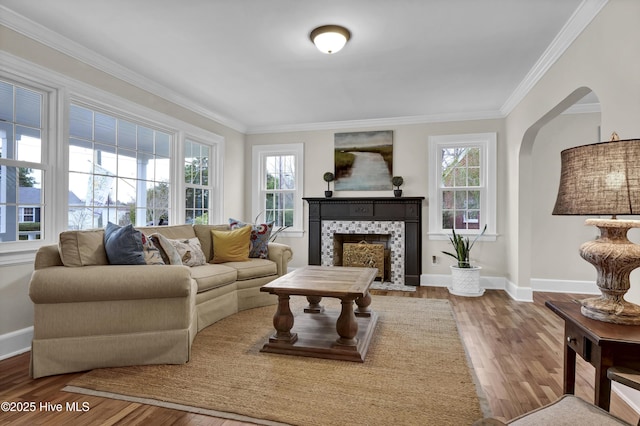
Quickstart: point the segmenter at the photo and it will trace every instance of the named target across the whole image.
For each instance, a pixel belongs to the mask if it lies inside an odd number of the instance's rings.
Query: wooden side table
[[[560,302],[548,301],[544,304],[565,321],[564,346],[564,380],[563,393],[568,394],[573,394],[575,390],[576,354],[595,367],[595,388],[594,403],[605,410],[609,410],[610,402],[611,382],[606,373],[610,367],[640,369],[640,326],[614,324],[590,319],[582,315],[580,311],[581,306],[579,302]]]

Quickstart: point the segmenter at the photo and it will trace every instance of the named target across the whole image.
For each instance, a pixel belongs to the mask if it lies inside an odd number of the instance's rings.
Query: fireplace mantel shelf
[[[321,245],[322,221],[402,221],[405,225],[405,285],[419,285],[421,272],[422,246],[422,203],[426,197],[356,197],[316,198],[308,197],[303,199],[309,203],[309,265],[321,265]]]

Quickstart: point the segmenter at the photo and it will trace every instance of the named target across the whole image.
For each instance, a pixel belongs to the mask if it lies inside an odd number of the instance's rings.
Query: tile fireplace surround
[[[339,198],[303,198],[309,203],[309,265],[334,265],[333,254],[334,249],[333,234],[389,235],[389,248],[391,252],[391,283],[418,286],[420,282],[422,251],[421,237],[422,205],[424,197],[405,197]]]
[[[331,221],[325,220],[321,222],[321,261],[323,266],[330,266],[334,265],[334,234],[380,235],[389,235],[389,248],[391,252],[391,271],[390,282],[401,285],[404,284],[404,244],[405,240],[404,235],[405,231],[404,222],[400,221]]]

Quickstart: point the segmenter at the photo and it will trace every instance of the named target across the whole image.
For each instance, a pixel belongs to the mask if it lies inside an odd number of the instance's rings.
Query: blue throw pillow
[[[121,227],[110,222],[108,222],[105,232],[105,250],[110,264],[123,265],[145,265],[146,263],[143,248],[141,232],[134,229],[132,224]]]
[[[274,222],[270,222],[268,223],[252,225],[250,240],[251,244],[249,258],[257,258],[268,259],[268,245]],[[229,218],[230,229],[233,230],[244,227],[248,224],[235,219]]]

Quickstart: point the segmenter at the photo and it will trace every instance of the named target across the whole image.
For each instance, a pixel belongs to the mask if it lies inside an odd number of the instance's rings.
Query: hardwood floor
[[[445,288],[421,287],[414,293],[373,290],[372,294],[449,299],[455,312],[459,330],[494,417],[506,420],[556,400],[562,393],[563,321],[543,305],[546,300],[570,300],[580,296],[548,293],[535,293],[534,303],[515,302],[504,291],[488,291],[480,299],[451,296]],[[50,377],[33,380],[28,377],[29,353],[0,361],[0,402],[35,402],[35,412],[0,412],[0,424],[24,425],[43,424],[105,425],[118,424],[195,425],[235,426],[244,423],[140,404],[68,393],[61,390],[69,381],[81,373]],[[589,402],[593,400],[593,367],[580,359],[577,366],[576,394]],[[613,394],[611,411],[624,419],[635,424],[639,416]],[[65,403],[88,404],[89,410],[76,412],[66,410]],[[41,403],[62,404],[62,412],[46,411],[40,408]]]

